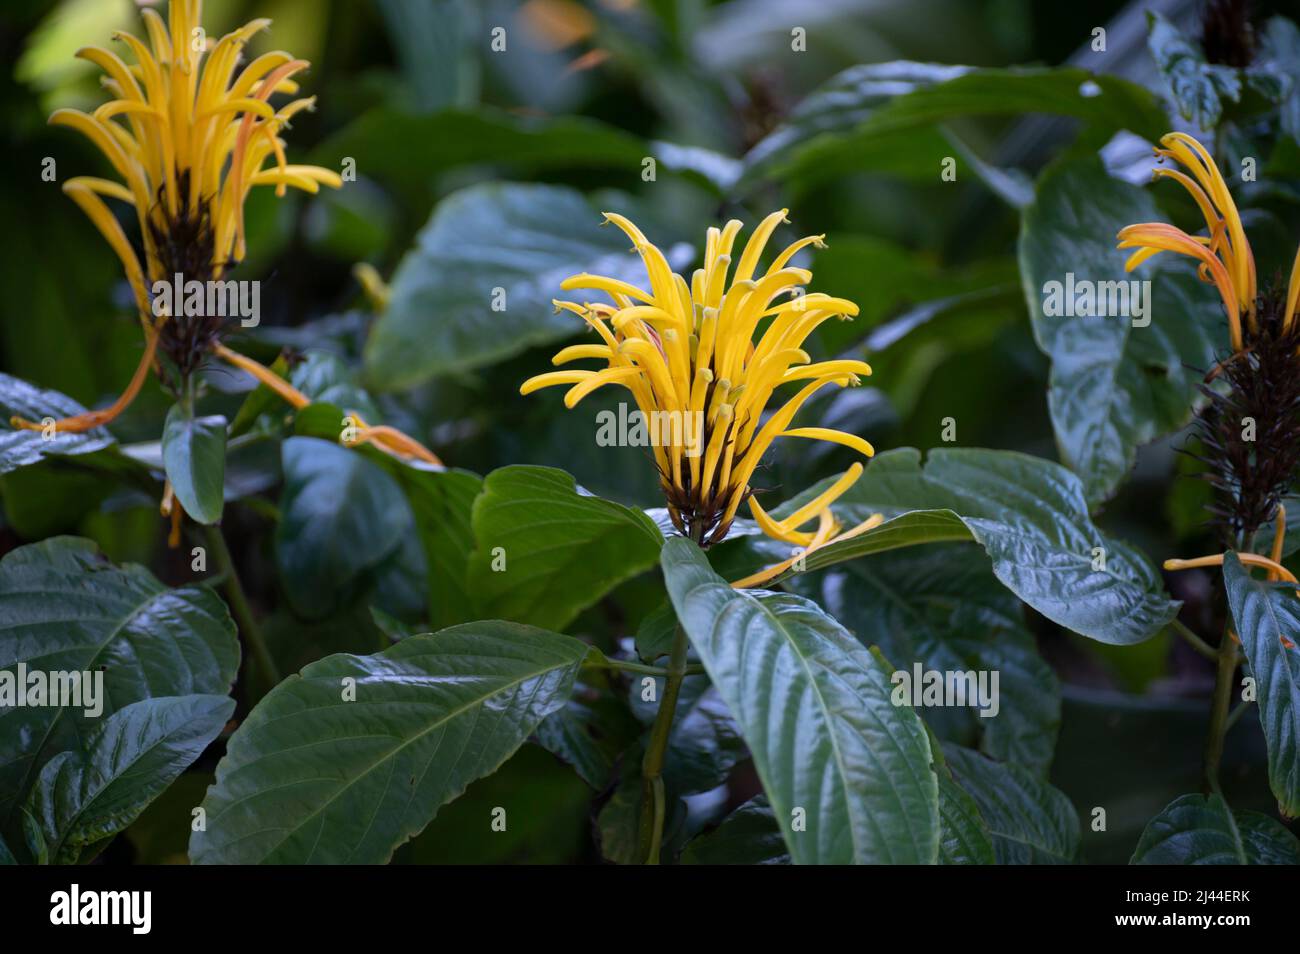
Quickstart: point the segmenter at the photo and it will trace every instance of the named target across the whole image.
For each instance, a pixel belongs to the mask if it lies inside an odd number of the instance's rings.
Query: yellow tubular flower
[[[779,254],[764,273],[758,269],[766,245],[787,214],[784,209],[765,218],[738,252],[739,220],[707,231],[703,265],[689,278],[673,273],[665,255],[626,217],[608,212],[605,218],[626,234],[645,265],[649,291],[625,281],[582,273],[560,283],[564,290],[584,289],[609,295],[612,305],[555,301],[556,307],[582,317],[600,336],[602,343],[566,346],[553,359],[556,366],[584,358],[606,362],[602,370],[553,370],[526,380],[520,390],[525,395],[550,386],[568,385],[565,403],[570,407],[608,383],[628,388],[647,420],[668,510],[677,529],[706,547],[725,537],[741,504],[747,502],[759,526],[772,537],[810,549],[876,525],[880,515],[843,535],[829,508],[862,474],[862,464],[855,464],[823,493],[782,520],[772,519],[756,500],[750,481],[766,450],[776,438],[787,436],[838,443],[869,457],[875,450],[858,435],[818,427],[790,428],[791,421],[804,402],[824,385],[854,386],[872,370],[862,361],[813,362],[803,345],[820,323],[831,318],[851,319],[859,311],[855,303],[821,294],[801,294],[812,273],[788,264],[797,252],[808,246],[824,247],[821,235],[798,240]],[[795,381],[801,386],[792,396],[776,399],[771,416],[763,416],[778,389]],[[777,576],[784,566],[764,572],[763,581]],[[800,529],[815,520],[816,530]]]
[[[111,50],[88,46],[76,54],[104,71],[103,85],[114,98],[91,113],[59,108],[50,118],[51,124],[66,126],[83,134],[104,154],[121,182],[83,176],[67,180],[62,188],[87,215],[123,263],[145,331],[147,345],[132,386],[109,408],[56,422],[56,428],[72,433],[110,422],[132,401],[154,360],[166,357],[172,386],[188,378],[214,347],[224,324],[220,315],[154,316],[149,288],[157,281],[213,281],[245,256],[243,206],[253,186],[270,185],[282,196],[288,186],[315,193],[322,184],[339,189],[341,176],[325,168],[287,164],[280,134],[295,114],[313,106],[313,98],[297,99],[277,109],[268,103],[272,96],[297,90],[290,77],[309,65],[282,52],[266,54],[236,72],[246,43],[271,22],[258,19],[212,43],[201,30],[201,0],[172,0],[169,23],[151,8],[142,11],[148,42],[123,32],[116,35],[135,62],[131,66]],[[140,255],[104,202],[105,198],[131,206],[138,224]],[[16,427],[40,427],[17,418]],[[273,156],[274,167],[262,167]]]
[[[1166,223],[1139,223],[1120,230],[1118,248],[1135,250],[1125,264],[1128,272],[1160,252],[1170,251],[1197,259],[1200,278],[1217,286],[1229,321],[1232,350],[1236,353],[1248,348],[1247,333],[1260,333],[1259,300],[1255,261],[1238,211],[1224,179],[1207,150],[1195,138],[1183,133],[1170,133],[1161,138],[1161,146],[1154,151],[1158,156],[1176,161],[1191,174],[1172,168],[1156,168],[1154,178],[1168,178],[1180,184],[1192,197],[1206,223],[1207,236],[1194,236]],[[1300,256],[1298,252],[1292,271],[1280,317],[1280,330],[1288,333],[1293,326],[1300,301]]]

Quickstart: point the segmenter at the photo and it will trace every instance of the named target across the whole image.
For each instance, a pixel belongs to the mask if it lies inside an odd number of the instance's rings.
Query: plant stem
[[[687,673],[687,659],[688,641],[684,628],[679,624],[674,638],[662,696],[642,765],[642,802],[639,829],[639,844],[645,864],[654,865],[659,863],[665,808],[665,795],[662,777],[662,772],[681,684]]]
[[[1217,652],[1216,680],[1213,695],[1209,731],[1206,741],[1204,761],[1205,781],[1208,792],[1219,792],[1218,776],[1228,725],[1228,719],[1238,659],[1237,650],[1226,627]]]
[[[260,629],[255,620],[224,537],[219,527],[207,524],[204,528],[205,539],[216,560],[218,574],[222,579],[222,588],[240,632],[253,657],[262,684],[256,692],[254,702],[280,682],[280,677],[275,663],[262,637]]]
[[[1225,725],[1225,737],[1232,729],[1240,719],[1246,710],[1251,707],[1251,703],[1241,702],[1233,709],[1227,718]]]
[[[1192,648],[1201,655],[1211,661],[1217,662],[1219,652],[1202,639],[1192,630],[1176,618],[1171,623],[1172,628],[1187,641]]]

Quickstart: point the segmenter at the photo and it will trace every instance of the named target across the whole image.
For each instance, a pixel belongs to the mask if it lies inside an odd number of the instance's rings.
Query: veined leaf
[[[644,284],[644,268],[638,256],[628,253],[627,239],[617,230],[599,229],[600,215],[577,190],[553,186],[492,183],[474,186],[443,199],[419,236],[417,247],[402,260],[393,277],[389,307],[374,325],[364,353],[367,381],[377,389],[409,388],[438,375],[475,369],[532,347],[571,337],[582,330],[571,313],[556,314],[551,303],[564,279],[583,270]]]
[[[1184,119],[1194,122],[1199,129],[1212,130],[1217,127],[1223,109],[1222,100],[1239,101],[1242,89],[1241,73],[1233,67],[1208,62],[1198,43],[1190,39],[1158,12],[1148,11],[1147,16],[1149,28],[1148,47],[1168,85],[1175,105]]]
[[[1276,820],[1256,812],[1231,810],[1220,795],[1189,794],[1180,797],[1164,808],[1144,830],[1131,860],[1131,864],[1181,865],[1277,864],[1300,865],[1300,841]]]
[[[933,863],[937,857],[939,835],[938,792],[928,736],[915,710],[891,702],[890,669],[812,602],[783,594],[756,595],[735,590],[713,572],[698,546],[682,537],[665,543],[661,559],[672,603],[712,681],[741,729],[793,859],[799,863]]]
[[[870,532],[814,550],[803,562],[807,572],[869,554],[921,543],[972,540],[980,544],[992,560],[993,573],[1012,592],[1048,618],[1076,632],[1110,644],[1138,643],[1157,633],[1176,614],[1179,604],[1165,596],[1158,573],[1141,554],[1119,541],[1107,537],[1092,524],[1078,477],[1058,465],[1026,454],[979,449],[941,448],[932,450],[923,468],[919,450],[903,447],[877,455],[857,482],[832,508],[848,527],[878,512],[892,518]],[[777,516],[789,512],[824,488],[823,482],[775,510]],[[795,574],[793,567],[774,583]]]
[[[47,418],[58,419],[83,413],[86,409],[65,395],[55,391],[41,389],[21,379],[0,373],[0,475],[33,463],[48,455],[79,455],[99,450],[114,444],[114,438],[102,427],[82,433],[62,433],[54,430],[50,440],[43,431],[17,430],[10,428],[10,418],[16,415],[35,422],[42,422]]]
[[[1223,565],[1225,586],[1236,629],[1256,684],[1258,711],[1267,747],[1270,785],[1282,811],[1291,818],[1300,815],[1300,648],[1300,588],[1288,583],[1270,584],[1252,579],[1234,552],[1227,553]]]
[[[1052,363],[1047,399],[1062,460],[1081,477],[1089,503],[1095,504],[1112,496],[1133,466],[1137,447],[1177,430],[1190,419],[1202,371],[1212,364],[1216,343],[1226,342],[1226,324],[1217,295],[1198,280],[1193,267],[1171,255],[1160,256],[1130,275],[1123,271],[1127,253],[1116,249],[1116,233],[1128,224],[1164,220],[1148,191],[1109,177],[1098,158],[1092,157],[1053,165],[1039,180],[1035,202],[1023,215],[1019,247],[1022,281],[1036,341]],[[1092,292],[1092,311],[1123,312],[1105,317],[1078,316],[1078,298]],[[1139,318],[1132,289],[1150,289],[1142,298],[1147,313]],[[1045,314],[1053,300],[1060,305],[1059,314]]]
[[[948,745],[942,751],[955,780],[972,798],[989,829],[998,864],[1067,864],[1076,861],[1080,838],[1080,822],[1074,807],[1063,793],[1019,766],[996,762],[969,749]]]
[[[222,601],[206,587],[167,588],[140,566],[114,567],[102,558],[91,541],[60,537],[10,551],[0,562],[0,669],[16,672],[20,663],[30,671],[103,673],[102,713],[91,719],[82,708],[49,705],[0,708],[0,827],[11,844],[20,844],[20,810],[43,767],[61,752],[85,753],[85,741],[102,719],[135,701],[163,696],[227,694],[240,663],[235,628]]]
[[[518,465],[498,469],[485,478],[482,492],[474,504],[472,522],[477,547],[470,560],[468,579],[484,615],[555,628],[568,624],[580,610],[593,604],[618,583],[654,565],[663,541],[657,526],[644,512],[580,492],[571,476],[558,469]]]
[[[941,833],[939,860],[943,865],[985,865],[997,863],[990,829],[980,813],[978,805],[969,793],[954,781],[945,768],[938,772]]]
[[[1060,687],[1054,672],[1039,656],[1033,635],[1024,626],[1020,601],[997,584],[985,556],[975,547],[949,544],[914,548],[855,560],[830,570],[802,592],[812,597],[866,645],[877,645],[894,666],[911,673],[914,662],[936,672],[997,673],[996,709],[980,715],[976,699],[968,699],[968,706],[927,708],[923,713],[929,727],[946,740],[972,746],[982,738],[982,750],[1045,776],[1050,767],[1060,718]]]
[[[218,734],[235,709],[234,700],[220,695],[194,695],[146,699],[123,707],[101,722],[85,739],[82,750],[62,752],[46,764],[28,800],[28,810],[38,822],[53,863],[75,863],[82,853],[123,830],[139,816],[143,809],[188,767]]]
[[[195,863],[383,863],[395,848],[424,828],[442,805],[458,796],[469,783],[496,770],[527,738],[544,718],[566,702],[588,646],[572,637],[512,623],[489,621],[456,626],[437,633],[412,636],[374,656],[334,655],[308,666],[265,696],[231,739],[204,802],[209,824],[191,838],[190,855]]]

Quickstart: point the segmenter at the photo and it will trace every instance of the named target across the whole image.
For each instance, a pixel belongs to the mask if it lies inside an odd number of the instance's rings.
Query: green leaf
[[[537,741],[554,756],[571,766],[581,779],[598,792],[603,792],[610,784],[618,755],[634,742],[641,730],[641,725],[633,716],[620,693],[596,682],[584,682],[579,683],[572,698],[560,709],[546,717],[537,728]]]
[[[1289,817],[1300,816],[1300,648],[1300,589],[1295,584],[1283,583],[1270,584],[1252,579],[1235,553],[1225,553],[1223,568],[1224,580],[1233,619],[1252,674],[1255,678],[1259,716],[1267,747],[1270,785],[1282,812]]]
[[[1149,28],[1148,47],[1168,85],[1175,104],[1182,117],[1193,122],[1203,131],[1217,128],[1222,112],[1222,99],[1238,102],[1241,94],[1241,76],[1237,70],[1231,67],[1208,63],[1199,45],[1188,38],[1175,26],[1157,12],[1147,11]]]
[[[398,549],[412,519],[400,488],[382,469],[362,455],[326,441],[305,437],[291,437],[283,442],[281,451],[284,486],[280,507],[281,518],[275,532],[276,559],[283,588],[296,613],[307,619],[322,619],[363,594],[373,583],[376,569]]]
[[[996,856],[990,831],[971,795],[953,780],[945,767],[938,771],[941,834],[939,852],[939,863],[946,865],[990,865],[996,863]]]
[[[365,349],[366,377],[374,388],[388,390],[409,388],[438,375],[481,367],[525,350],[574,336],[584,329],[571,313],[556,313],[551,303],[565,277],[584,271],[644,283],[644,269],[622,233],[613,228],[599,229],[601,215],[575,190],[556,186],[495,183],[470,187],[443,199],[418,237],[416,248],[404,257],[393,276],[389,307],[374,325]]]
[[[477,546],[469,565],[468,583],[485,615],[560,629],[619,583],[654,565],[663,541],[656,524],[644,512],[583,493],[570,475],[558,469],[519,465],[501,468],[488,475],[473,508],[472,522]]]
[[[29,798],[28,809],[39,824],[53,863],[75,863],[84,851],[122,831],[203,752],[234,712],[234,699],[212,694],[145,699],[125,706],[100,723],[85,739],[82,750],[61,753],[46,764]]]
[[[195,863],[384,863],[397,847],[426,826],[440,807],[458,796],[469,783],[496,770],[526,739],[542,719],[565,703],[588,646],[568,636],[515,624],[487,620],[409,638],[374,656],[334,655],[312,664],[280,684],[257,705],[231,739],[204,803],[209,825],[191,838],[190,855]]]
[[[471,521],[473,504],[483,487],[483,479],[476,474],[462,470],[430,471],[392,461],[387,468],[406,496],[424,552],[428,576],[428,621],[433,628],[441,628],[472,620],[474,598],[469,586],[468,569],[470,555],[475,546]]]
[[[471,523],[472,504],[482,489],[482,479],[470,471],[434,468],[412,462],[402,462],[372,447],[363,446],[350,449],[385,471],[400,487],[410,508],[426,565],[428,593],[428,621],[433,628],[440,628],[470,621],[476,617],[467,577],[469,556],[474,545]],[[336,405],[313,403],[300,411],[294,420],[297,433],[336,443],[343,413]]]
[[[914,709],[892,704],[888,665],[864,649],[842,627],[810,601],[782,594],[757,595],[735,590],[713,572],[696,544],[680,537],[665,543],[661,560],[673,605],[712,681],[740,727],[793,858],[797,863],[933,863],[937,856],[939,830],[937,781],[930,768],[931,752],[925,729]],[[807,830],[791,830],[801,820]]]
[[[681,857],[682,864],[723,865],[756,865],[789,864],[791,859],[767,796],[759,795],[739,807],[724,819],[718,827],[697,837],[688,843]]]
[[[1035,201],[1022,218],[1019,251],[1025,295],[1037,344],[1052,362],[1047,399],[1062,460],[1082,478],[1089,502],[1095,504],[1112,496],[1132,468],[1138,446],[1178,430],[1190,419],[1202,372],[1195,369],[1210,367],[1216,343],[1227,340],[1219,297],[1198,280],[1191,265],[1171,255],[1161,256],[1130,275],[1123,270],[1128,252],[1116,250],[1116,233],[1127,224],[1164,220],[1148,191],[1108,177],[1099,158],[1092,157],[1054,164],[1039,180]],[[1145,318],[1070,316],[1070,274],[1076,282],[1118,282],[1117,289],[1131,289],[1130,281],[1150,281]],[[1095,307],[1101,307],[1102,292],[1097,290]],[[1056,316],[1044,315],[1049,301]],[[1133,321],[1150,321],[1145,327],[1135,327]]]
[[[15,415],[34,422],[41,422],[48,418],[59,419],[83,413],[86,409],[65,395],[55,391],[40,389],[21,379],[0,373],[0,475],[33,463],[49,455],[78,455],[100,450],[113,444],[114,438],[102,427],[78,434],[53,431],[53,439],[47,440],[43,431],[15,430],[10,426],[10,418]]]
[[[895,667],[910,672],[914,663],[938,672],[998,672],[996,713],[985,718],[974,708],[943,707],[925,710],[926,721],[942,738],[969,745],[982,736],[982,749],[997,758],[1014,762],[1044,776],[1050,766],[1060,720],[1060,685],[1051,668],[1039,657],[1034,637],[1023,624],[1020,601],[998,585],[983,554],[973,547],[939,544],[856,560],[826,573],[809,594],[867,646],[877,645]]]
[[[873,530],[818,549],[804,559],[806,572],[869,554],[927,542],[974,540],[991,557],[994,574],[1006,587],[1039,612],[1068,629],[1105,643],[1128,644],[1143,641],[1163,629],[1181,605],[1164,595],[1159,575],[1145,557],[1125,544],[1105,536],[1091,522],[1079,478],[1062,467],[1036,457],[1013,452],[962,448],[936,448],[922,469],[920,452],[912,448],[899,448],[876,455],[857,483],[833,506],[844,525],[851,526],[876,513],[899,514]],[[780,517],[825,487],[821,483],[774,510]]]
[[[647,663],[653,663],[656,659],[669,655],[676,634],[677,624],[676,616],[670,600],[665,597],[664,602],[644,618],[638,627],[635,637],[635,643],[638,656]]]
[[[1144,830],[1131,860],[1131,864],[1156,865],[1224,865],[1241,864],[1300,865],[1300,841],[1278,821],[1260,813],[1231,810],[1220,795],[1189,794],[1177,798],[1152,819]]]
[[[1126,129],[1153,140],[1165,131],[1165,116],[1149,92],[1134,84],[1112,76],[1097,76],[1078,68],[980,68],[900,61],[852,66],[813,91],[794,111],[790,119],[754,147],[746,157],[742,187],[763,178],[803,175],[823,177],[886,166],[892,153],[908,150],[908,135],[915,139],[917,129],[962,116],[1043,113],[1079,118],[1105,133]],[[927,169],[938,170],[940,158],[951,154],[950,144],[935,130],[928,148],[914,153],[929,153]]]
[[[1080,834],[1079,818],[1068,798],[1063,793],[1019,766],[994,761],[969,749],[946,744],[943,751],[954,779],[973,799],[989,830],[998,864],[1062,864],[1074,862],[1078,853]]]
[[[162,696],[227,694],[238,672],[239,652],[234,625],[222,601],[206,587],[166,588],[144,568],[130,565],[119,568],[106,563],[90,541],[61,537],[13,550],[0,561],[0,667],[16,674],[20,662],[30,671],[103,672],[103,719],[134,701]],[[60,752],[80,752],[99,720],[86,717],[82,707],[30,706],[0,709],[0,825],[11,844],[21,843],[15,836],[20,808],[43,767]]]
[[[190,517],[201,524],[214,524],[222,515],[226,448],[226,419],[220,416],[196,417],[177,403],[168,413],[162,434],[162,454],[165,470],[177,499]]]

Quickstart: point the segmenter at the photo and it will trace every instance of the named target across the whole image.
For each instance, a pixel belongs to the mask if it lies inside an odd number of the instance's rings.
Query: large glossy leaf
[[[1152,819],[1143,833],[1131,860],[1131,864],[1181,865],[1279,864],[1300,865],[1300,841],[1276,820],[1254,811],[1232,811],[1220,795],[1189,794],[1179,797]]]
[[[400,844],[425,827],[441,806],[459,795],[469,783],[496,770],[527,738],[542,719],[565,703],[588,646],[567,636],[506,622],[477,622],[408,638],[376,656],[334,655],[312,664],[280,684],[259,703],[230,741],[205,802],[208,828],[193,835],[189,852],[195,863],[383,863]]]
[[[890,669],[812,602],[783,594],[757,595],[735,590],[713,572],[697,545],[680,537],[665,544],[661,559],[672,603],[712,681],[740,727],[793,858],[798,863],[935,862],[939,847],[938,793],[928,736],[915,710],[891,702]],[[806,830],[793,830],[798,821],[806,822]]]
[[[87,718],[82,709],[53,706],[0,708],[0,828],[12,836],[18,811],[43,767],[60,752],[83,752],[85,739],[102,719],[132,702],[162,696],[227,693],[238,670],[239,651],[233,622],[218,596],[205,587],[166,588],[141,566],[114,567],[102,558],[90,541],[61,537],[13,550],[0,561],[0,669],[16,671],[21,662],[30,671],[103,671],[104,707],[99,719]]]
[[[556,314],[550,301],[561,294],[560,283],[574,273],[586,271],[644,283],[644,268],[620,231],[600,228],[601,214],[575,190],[555,186],[494,183],[470,187],[443,200],[394,274],[389,307],[374,326],[364,354],[368,382],[376,389],[408,388],[437,375],[479,367],[536,346],[570,337],[583,331],[568,312]]]
[[[1103,534],[1091,521],[1079,479],[1061,466],[1025,454],[980,449],[942,448],[932,450],[923,468],[919,450],[902,447],[876,455],[861,478],[833,507],[848,526],[879,512],[894,517],[875,529],[814,551],[803,563],[808,572],[864,555],[926,542],[973,540],[981,545],[992,560],[993,572],[1002,584],[1043,615],[1076,632],[1107,643],[1128,644],[1150,638],[1172,619],[1180,605],[1163,594],[1160,578],[1147,559],[1128,546]],[[784,514],[823,488],[818,485],[776,510]]]
[[[19,430],[11,428],[10,419],[13,415],[37,422],[71,416],[84,412],[85,408],[59,392],[41,389],[21,379],[0,373],[0,475],[33,463],[48,455],[79,455],[102,449],[114,443],[112,436],[102,427],[78,434],[53,431],[50,440],[43,431]]]
[[[954,545],[920,547],[859,559],[827,572],[805,595],[811,596],[866,645],[878,645],[894,667],[911,672],[914,662],[930,671],[998,673],[997,712],[984,717],[971,707],[941,707],[925,710],[926,723],[945,739],[971,745],[982,738],[982,749],[997,758],[1014,762],[1045,776],[1050,766],[1060,718],[1060,687],[1054,673],[1038,654],[1033,635],[1024,627],[1020,602],[997,584],[985,556],[974,547]]]
[[[1078,853],[1080,838],[1079,818],[1069,800],[1063,793],[1019,766],[994,761],[969,749],[946,745],[943,750],[948,765],[956,782],[971,796],[989,830],[997,862],[1001,864],[1061,864],[1075,862]]]
[[[1256,684],[1258,711],[1267,746],[1270,784],[1281,809],[1290,817],[1300,816],[1300,648],[1300,588],[1288,583],[1271,584],[1252,579],[1235,554],[1227,553],[1224,562],[1224,581],[1235,626]]]
[[[1045,113],[1077,117],[1106,132],[1127,129],[1153,140],[1164,131],[1165,119],[1153,97],[1145,89],[1115,77],[1095,76],[1079,68],[1023,68],[989,69],[899,61],[855,66],[841,72],[807,97],[795,110],[790,119],[754,147],[746,158],[745,183],[764,177],[799,174],[830,175],[876,165],[862,156],[872,157],[882,142],[898,147],[898,134],[961,116],[999,114]],[[930,167],[938,174],[939,160],[953,149],[939,136]]]
[[[485,615],[555,628],[565,626],[580,610],[595,603],[616,584],[654,565],[663,539],[653,521],[641,511],[585,494],[577,489],[573,477],[561,470],[532,466],[508,466],[486,476],[481,494],[474,503],[472,520],[476,546],[469,565],[469,583]]]
[[[129,826],[152,800],[204,751],[234,712],[235,700],[215,694],[145,699],[123,707],[102,722],[85,737],[82,750],[61,753],[46,764],[28,800],[28,810],[39,825],[52,863],[75,863],[82,853]]]
[[[1127,252],[1115,249],[1117,231],[1128,224],[1165,220],[1148,191],[1109,177],[1096,156],[1055,164],[1039,180],[1035,202],[1023,215],[1019,251],[1026,300],[1038,345],[1053,363],[1049,383],[1049,407],[1062,460],[1081,477],[1090,503],[1110,498],[1132,467],[1137,447],[1176,430],[1189,420],[1198,382],[1211,363],[1215,346],[1226,344],[1226,326],[1217,294],[1198,281],[1191,266],[1172,255],[1162,255],[1132,274],[1123,272]],[[1150,281],[1145,327],[1136,327],[1132,317],[1045,316],[1048,282],[1060,282],[1063,302],[1072,274],[1076,289],[1090,288],[1078,282],[1111,282]]]
[[[220,519],[224,501],[223,491],[225,475],[226,441],[226,419],[220,416],[195,417],[179,404],[175,404],[168,413],[162,435],[162,457],[167,476],[178,500],[187,514],[199,523],[212,524]]]
[[[296,613],[311,620],[328,616],[359,596],[374,580],[374,573],[383,561],[398,550],[412,517],[398,485],[379,467],[364,456],[327,441],[306,437],[294,437],[284,440],[281,451],[284,486],[281,502],[281,519],[276,530],[276,559],[283,588]]]

